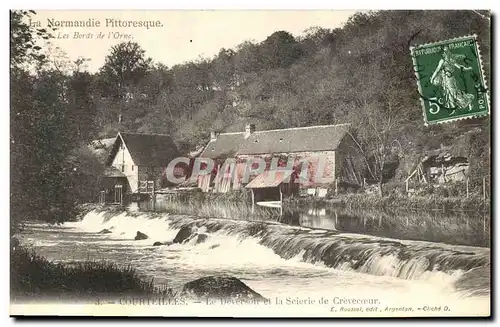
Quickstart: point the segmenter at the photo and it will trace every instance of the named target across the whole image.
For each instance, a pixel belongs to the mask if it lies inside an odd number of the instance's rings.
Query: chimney
[[[255,124],[247,124],[245,128],[245,139],[249,137],[251,134],[255,132]]]
[[[210,135],[210,139],[211,141],[215,141],[217,138],[219,133],[215,131],[211,131]]]

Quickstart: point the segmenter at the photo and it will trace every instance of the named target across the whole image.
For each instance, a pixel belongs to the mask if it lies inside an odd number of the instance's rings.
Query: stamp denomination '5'
[[[410,48],[411,52],[424,114],[425,125],[447,122],[465,118],[485,116],[489,114],[489,100],[476,37],[473,35],[439,42],[420,45]]]

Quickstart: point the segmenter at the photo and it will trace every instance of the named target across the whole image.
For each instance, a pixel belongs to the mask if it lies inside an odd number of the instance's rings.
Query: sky
[[[247,40],[261,42],[274,32],[280,30],[285,30],[296,36],[300,35],[308,28],[317,26],[325,28],[341,27],[355,11],[342,10],[302,11],[266,11],[260,10],[245,11],[201,10],[197,11],[175,10],[151,11],[80,11],[38,11],[32,19],[33,25],[38,23],[43,27],[60,22],[58,29],[53,33],[56,38],[49,41],[56,47],[61,48],[73,62],[80,57],[88,58],[87,69],[93,72],[103,65],[105,57],[112,46],[124,41],[136,41],[146,51],[146,55],[155,61],[170,66],[201,58],[212,57],[218,53],[221,48],[233,48]],[[112,19],[122,21],[149,22],[160,26],[147,28],[145,26],[127,27],[112,26]],[[76,27],[60,26],[69,21],[82,21],[89,22],[94,27]],[[96,27],[98,21],[100,26]]]

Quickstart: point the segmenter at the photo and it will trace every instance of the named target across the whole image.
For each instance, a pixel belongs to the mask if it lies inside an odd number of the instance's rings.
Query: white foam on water
[[[56,246],[60,244],[60,241],[56,240],[48,240],[30,237],[21,237],[20,240],[21,244],[36,247],[51,247]]]
[[[278,262],[290,266],[317,267],[323,269],[333,269],[325,267],[323,263],[306,263],[302,261],[303,250],[292,258],[285,260],[268,248],[259,244],[259,239],[250,237],[242,238],[219,231],[213,234],[208,234],[208,238],[205,243],[197,244],[195,238],[184,244],[175,244],[168,246],[161,246],[156,250],[159,254],[163,251],[180,251],[185,252],[183,265],[195,267],[202,269],[213,267],[222,269],[254,267],[257,263],[260,268],[274,268]],[[103,238],[102,244],[111,245],[115,244],[133,246],[140,248],[150,248],[155,241],[165,242],[173,240],[179,229],[170,227],[168,215],[151,217],[146,213],[139,215],[129,215],[125,212],[118,213],[113,216],[106,218],[106,212],[91,211],[79,222],[65,223],[65,226],[71,227],[76,230],[92,233],[97,233],[106,228],[112,233],[96,235]],[[407,276],[407,279],[426,279],[439,272],[424,272],[424,278],[421,274],[425,263],[415,259],[409,259],[416,262],[404,266],[405,270],[401,272],[402,262],[394,255],[377,255],[372,256],[358,271],[362,273],[369,273],[373,275],[397,277],[398,273]],[[134,240],[137,230],[149,236],[146,240]],[[206,227],[198,227],[198,233],[206,233]],[[347,264],[336,268],[349,270]],[[440,276],[449,274],[439,273]]]
[[[147,240],[136,241],[138,245],[147,243],[151,240],[166,241],[175,237],[176,230],[169,229],[169,224],[165,217],[161,216],[157,218],[151,218],[144,214],[137,216],[129,216],[126,212],[120,213],[110,218],[106,218],[106,212],[101,212],[91,211],[79,222],[64,223],[65,226],[72,227],[77,230],[92,233],[98,233],[106,228],[111,232],[108,237],[116,239],[127,239],[134,240],[138,231],[145,234],[149,237]]]
[[[155,247],[151,245],[156,241],[172,241],[179,228],[171,228],[167,215],[152,218],[146,214],[131,216],[121,212],[107,219],[105,213],[90,212],[79,222],[64,224],[74,230],[95,234],[104,229],[109,229],[112,233],[99,235],[98,242],[107,248],[110,256],[119,254],[123,246],[136,256],[129,262],[155,279],[159,275],[167,275],[173,279],[177,278],[190,280],[194,276],[227,273],[241,279],[251,287],[265,296],[291,297],[296,296],[306,297],[312,294],[317,297],[379,298],[385,305],[394,306],[405,304],[418,306],[444,304],[453,307],[464,306],[486,308],[489,304],[489,297],[462,297],[454,289],[453,284],[463,271],[456,271],[451,274],[437,271],[426,271],[422,273],[422,263],[416,260],[402,273],[410,279],[395,278],[401,267],[401,261],[395,255],[374,256],[357,272],[351,271],[347,262],[334,269],[327,267],[321,262],[311,263],[303,261],[304,249],[290,259],[284,259],[269,248],[259,244],[259,237],[249,237],[243,238],[236,235],[228,235],[222,230],[215,233],[207,233],[208,237],[204,243],[196,244],[196,237],[184,244],[175,244]],[[149,236],[147,240],[134,241],[137,230]],[[200,227],[198,233],[206,233],[206,227]]]

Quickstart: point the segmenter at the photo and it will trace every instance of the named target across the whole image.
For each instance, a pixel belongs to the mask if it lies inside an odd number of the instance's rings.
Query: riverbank
[[[115,303],[119,296],[119,304],[132,303],[136,300],[159,304],[186,304],[188,300],[213,299],[231,299],[261,301],[266,300],[263,296],[250,288],[238,278],[224,274],[203,277],[186,283],[181,290],[174,291],[170,288],[154,286],[154,277],[147,281],[137,273],[135,269],[130,266],[122,267],[111,261],[79,261],[64,264],[51,262],[44,257],[37,255],[33,249],[18,245],[11,249],[11,302],[16,303],[22,303],[43,301],[65,302],[69,301],[96,304]]]
[[[435,211],[449,212],[450,211],[465,211],[486,212],[490,210],[490,199],[485,200],[477,197],[466,198],[462,197],[417,196],[407,196],[395,194],[388,196],[381,197],[375,194],[356,193],[352,194],[344,194],[329,198],[298,197],[285,199],[285,203],[289,205],[297,205],[299,206],[312,203],[316,205],[342,207],[350,209],[377,209],[384,210],[389,209],[393,211],[408,211],[412,210]]]
[[[43,299],[76,300],[80,301],[102,299],[118,295],[133,296],[160,296],[172,299],[175,295],[170,288],[160,288],[154,285],[153,280],[143,280],[132,266],[122,267],[113,262],[105,261],[79,261],[69,264],[54,263],[39,255],[32,249],[22,246],[17,246],[11,249],[10,273],[11,289],[11,301],[18,301]]]
[[[376,195],[349,194],[333,198],[290,198],[285,200],[282,213],[279,209],[256,206],[252,212],[251,201],[244,192],[236,192],[221,194],[195,192],[186,194],[174,194],[162,197],[158,196],[154,213],[151,207],[140,204],[139,211],[132,211],[123,207],[113,206],[85,205],[85,211],[96,210],[103,213],[107,218],[126,210],[130,216],[138,216],[145,212],[157,215],[164,213],[195,216],[199,217],[280,223],[291,225],[324,229],[347,233],[356,233],[384,237],[447,243],[451,244],[490,247],[490,214],[488,206],[480,206],[476,199],[417,197],[390,196],[381,198]]]
[[[284,199],[284,209],[301,207],[310,205],[326,207],[332,207],[361,210],[390,210],[396,212],[424,211],[428,212],[439,211],[444,213],[456,211],[489,212],[491,206],[490,199],[486,199],[476,196],[467,197],[463,196],[446,197],[430,195],[416,196],[408,196],[397,193],[393,193],[387,196],[381,197],[377,194],[354,193],[318,198],[309,196],[303,197],[289,197]],[[276,220],[277,210],[256,206],[252,209],[251,194],[245,190],[239,190],[226,193],[210,193],[194,192],[179,194],[157,195],[155,209],[148,203],[144,203],[140,208],[145,211],[153,211],[197,215],[201,216],[253,220],[266,220],[271,219]]]
[[[226,193],[211,193],[195,192],[175,194],[157,194],[155,208],[152,207],[150,201],[139,204],[141,210],[171,213],[176,214],[193,215],[203,217],[237,219],[253,221],[272,220],[277,220],[279,211],[268,208],[256,206],[252,207],[251,193],[246,190],[239,190]]]
[[[351,209],[344,207],[318,205],[302,215],[302,225],[312,225],[317,228],[333,226],[336,230],[348,233],[355,233],[400,239],[419,240],[433,242],[440,242],[448,244],[490,247],[491,218],[489,213],[462,211],[455,211],[444,213],[442,211],[418,210],[397,211],[377,209]]]

